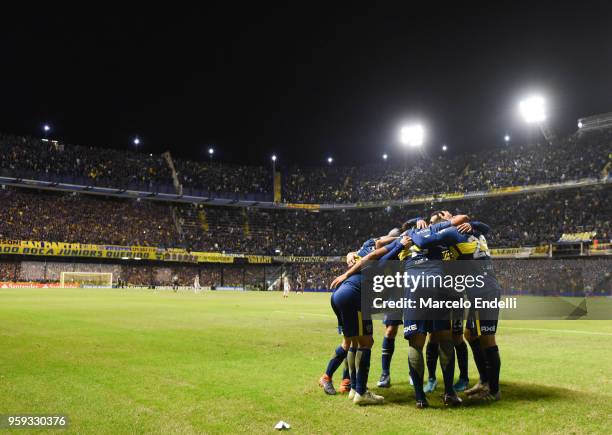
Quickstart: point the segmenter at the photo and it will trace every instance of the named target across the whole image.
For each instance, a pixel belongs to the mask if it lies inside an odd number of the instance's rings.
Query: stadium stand
[[[161,262],[103,262],[38,259],[34,257],[3,255],[0,262],[0,282],[15,281],[57,282],[62,271],[107,272],[130,285],[148,286],[168,284],[176,274],[181,285],[190,285],[197,274],[203,287],[278,288],[284,275],[308,289],[325,289],[332,278],[344,269],[338,259],[370,237],[381,236],[410,217],[425,216],[437,209],[448,209],[489,223],[495,230],[488,237],[490,248],[545,247],[563,237],[571,241],[576,233],[594,233],[593,240],[608,253],[611,239],[612,205],[610,201],[611,135],[607,130],[575,134],[551,145],[508,146],[473,155],[418,156],[410,159],[407,166],[397,162],[359,167],[284,168],[282,182],[283,201],[291,203],[329,203],[330,208],[289,207],[282,204],[273,207],[243,206],[229,201],[223,206],[155,200],[154,195],[147,199],[131,199],[89,194],[87,190],[61,192],[3,185],[0,194],[0,241],[32,241],[170,248],[237,255],[288,257],[282,264],[234,264]],[[177,182],[185,194],[234,198],[272,198],[272,176],[267,168],[192,161],[129,151],[67,145],[39,139],[0,135],[0,176],[44,180],[156,192],[177,192]],[[610,287],[603,277],[609,270],[609,259],[567,259],[546,263],[542,260],[515,261],[497,260],[508,292],[520,292],[525,286],[525,279],[547,263],[553,278],[565,277],[569,294],[582,287],[596,291]],[[589,178],[597,182],[525,192],[512,192],[518,186],[565,182]],[[453,197],[453,192],[481,192],[502,187],[510,190],[502,196]],[[440,192],[449,193],[415,203],[389,206],[388,201]],[[365,201],[377,201],[368,208],[347,204]],[[582,269],[578,282],[565,271]],[[317,261],[301,262],[298,257],[313,258]]]
[[[609,169],[612,134],[610,130],[596,130],[587,132],[580,132],[560,140],[553,146],[546,144],[519,145],[492,147],[474,154],[429,156],[423,155],[412,155],[404,161],[391,161],[385,164],[373,164],[357,167],[331,166],[312,168],[287,168],[282,171],[282,200],[291,203],[350,203],[368,201],[385,201],[405,198],[411,196],[444,192],[471,192],[503,187],[530,185],[588,178],[602,178],[602,171]],[[26,137],[0,135],[0,175],[35,179],[60,180],[93,185],[167,192],[174,192],[172,169],[162,156],[131,151],[77,146]],[[270,201],[272,197],[272,176],[268,167],[231,165],[214,162],[199,162],[173,158],[177,179],[183,185],[185,194],[208,197],[247,198]]]
[[[536,246],[557,241],[563,233],[595,231],[598,239],[609,242],[612,211],[609,186],[603,186],[449,202],[442,204],[313,212],[302,210],[284,210],[158,203],[154,201],[125,200],[80,194],[71,194],[8,188],[0,191],[0,198],[6,206],[0,209],[0,240],[37,240],[55,242],[111,244],[129,246],[181,247],[196,251],[219,252],[246,254],[312,256],[343,255],[368,238],[382,235],[412,216],[426,216],[435,209],[446,208],[455,213],[466,213],[495,227],[495,232],[490,237],[490,246],[496,247]],[[173,221],[172,208],[177,211],[180,233]]]
[[[0,239],[53,241],[126,245],[164,246],[171,247],[177,244],[176,230],[173,224],[170,207],[149,201],[129,201],[72,193],[39,192],[31,190],[0,189],[0,200],[4,205],[0,212],[1,225]]]

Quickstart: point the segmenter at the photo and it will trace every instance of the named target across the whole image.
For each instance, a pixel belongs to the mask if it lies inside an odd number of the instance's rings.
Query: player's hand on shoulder
[[[400,243],[405,247],[409,246],[411,244],[412,240],[409,235],[405,235],[400,239]]]
[[[457,230],[461,233],[470,233],[474,230],[473,229],[470,223],[464,223],[457,226]]]
[[[416,224],[417,229],[426,229],[428,226],[426,221],[422,219],[419,219]]]

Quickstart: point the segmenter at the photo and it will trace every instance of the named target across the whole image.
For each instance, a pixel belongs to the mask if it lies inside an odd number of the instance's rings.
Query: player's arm
[[[390,236],[384,236],[377,239],[376,238],[375,244],[375,248],[377,249],[388,245],[398,239],[398,237]]]
[[[404,249],[406,245],[402,243],[403,235],[401,237],[390,244],[387,247],[388,252],[380,259],[380,263],[385,262],[391,259],[397,259],[400,252]]]
[[[429,226],[429,230],[433,233],[448,228],[452,226],[459,226],[464,225],[469,222],[470,218],[468,215],[457,215],[448,220],[442,221],[435,224]]]
[[[332,290],[333,289],[337,288],[343,281],[362,270],[366,263],[371,260],[377,260],[379,259],[389,252],[388,245],[377,249],[373,251],[364,257],[360,261],[355,264],[344,273],[333,280],[330,286]],[[407,243],[403,246],[407,246],[411,238],[405,236],[400,239],[400,243]]]
[[[470,219],[469,215],[464,214],[462,215],[457,215],[453,216],[450,220],[450,225],[455,226],[457,226],[470,221]]]
[[[412,243],[422,249],[426,249],[438,245],[449,245],[458,243],[460,238],[460,234],[457,228],[452,225],[435,232],[428,231],[426,232],[413,232],[410,234],[412,241]]]
[[[488,225],[478,221],[473,221],[471,222],[467,222],[457,226],[458,231],[462,233],[471,233],[474,231],[480,232],[481,234],[486,235],[490,232],[490,228]]]

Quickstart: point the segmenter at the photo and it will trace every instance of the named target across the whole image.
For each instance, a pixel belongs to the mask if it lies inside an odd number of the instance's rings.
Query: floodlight
[[[506,143],[510,141],[510,137],[507,133],[504,137],[504,140]]]
[[[532,96],[522,100],[519,104],[519,110],[524,119],[528,123],[536,123],[543,122],[546,118],[546,112],[545,101],[543,97],[539,96]]]
[[[208,149],[208,152],[211,157],[214,153],[214,150],[212,147]]]
[[[382,156],[383,160],[387,160],[388,158],[388,156],[385,152]]]
[[[400,131],[400,140],[402,144],[413,147],[417,147],[422,145],[424,141],[424,127],[420,124],[415,124],[402,127]]]
[[[333,161],[333,158],[332,157],[328,157],[327,160],[327,161],[330,165]]]
[[[276,162],[277,158],[277,157],[274,153],[271,158],[273,162]]]
[[[447,145],[443,145],[442,148],[443,151],[447,151],[448,148]]]
[[[48,124],[46,124],[43,126],[43,130],[46,132],[50,131],[51,128],[50,127]]]
[[[582,121],[579,121],[577,125],[579,127],[577,128],[582,128],[583,126],[583,125]]]
[[[134,146],[135,145],[139,145],[140,143],[140,139],[137,137],[133,139]]]

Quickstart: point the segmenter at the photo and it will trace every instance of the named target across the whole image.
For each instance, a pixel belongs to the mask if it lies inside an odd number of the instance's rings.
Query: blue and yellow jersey
[[[448,260],[463,260],[467,259],[472,260],[490,259],[490,253],[486,239],[484,234],[488,233],[489,229],[487,225],[477,222],[472,223],[473,232],[466,234],[459,232],[456,227],[449,226],[440,230],[428,234],[418,233],[414,233],[412,236],[413,243],[423,248],[430,249],[430,247],[443,248],[443,259]]]
[[[374,251],[376,248],[376,240],[378,239],[371,238],[364,242],[357,252],[356,253],[355,257],[357,261],[366,256],[370,253]]]
[[[448,249],[444,244],[435,242],[433,243],[424,243],[427,241],[436,240],[433,236],[451,226],[450,221],[445,221],[432,225],[425,229],[417,230],[408,230],[407,233],[412,240],[412,245],[401,252],[398,256],[401,261],[406,261],[408,266],[412,264],[420,264],[430,260],[443,260],[445,251]]]

